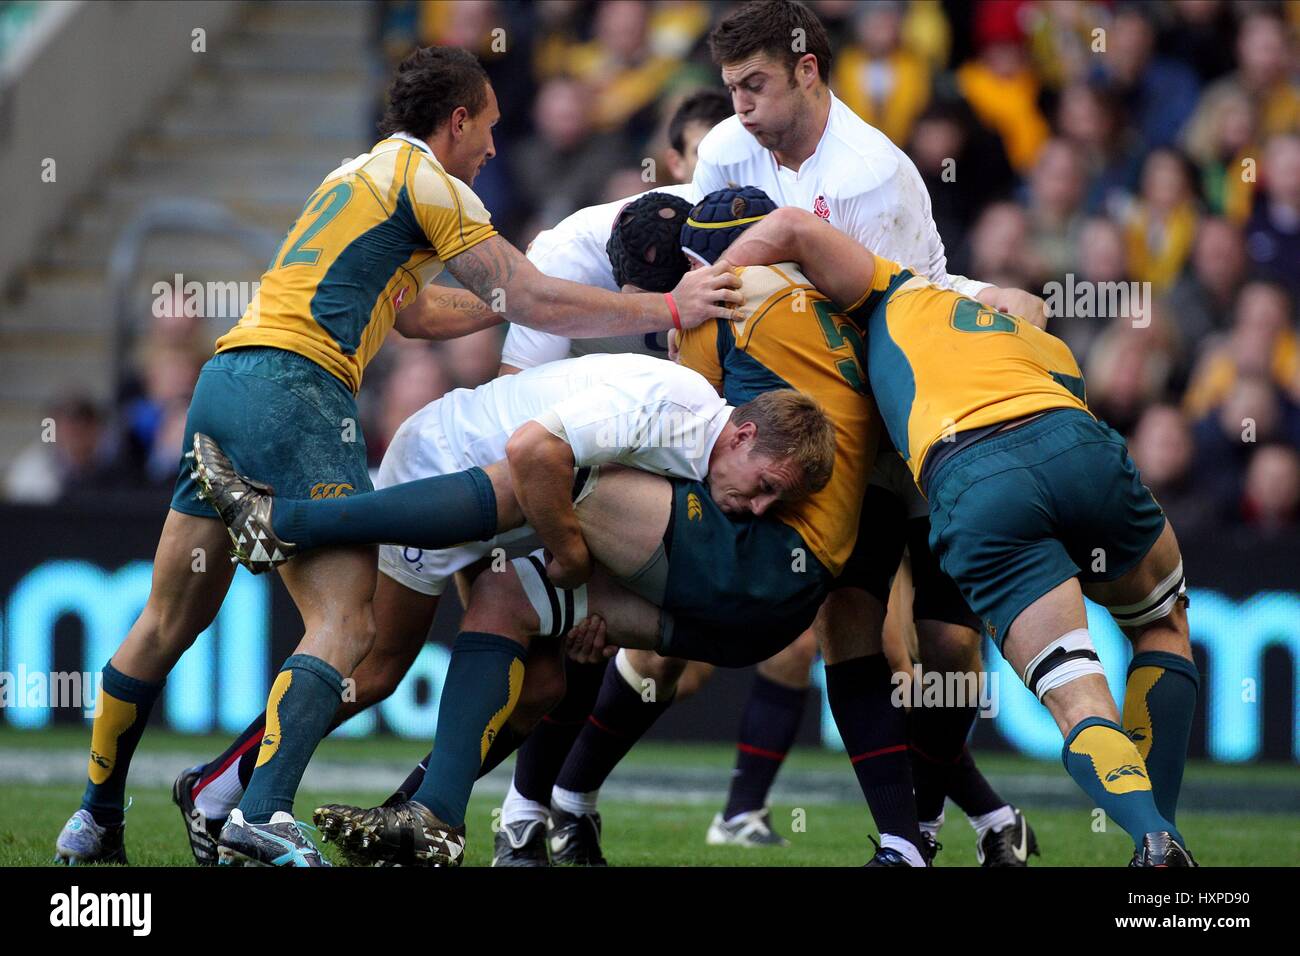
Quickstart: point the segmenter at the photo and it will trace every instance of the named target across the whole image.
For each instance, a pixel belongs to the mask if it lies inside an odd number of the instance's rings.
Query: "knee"
[[[362,707],[368,707],[385,699],[393,693],[409,669],[411,659],[409,655],[384,654],[373,649],[355,670],[352,676],[355,682],[355,694],[358,705]]]
[[[789,687],[808,687],[810,671],[818,649],[817,634],[811,628],[803,633],[786,648],[773,657],[759,664],[757,670],[764,678]]]
[[[686,666],[677,682],[675,695],[677,700],[683,700],[695,695],[711,677],[714,669],[713,665],[691,660]]]
[[[923,669],[927,671],[951,672],[974,671],[982,670],[981,639],[978,632],[964,626],[932,620],[916,621],[919,654]]]
[[[686,668],[686,660],[661,656],[653,651],[625,649],[620,653],[626,656],[626,662],[640,679],[639,683],[652,680],[660,699],[664,699],[676,690],[678,682]],[[616,661],[615,667],[620,663]]]
[[[863,591],[847,588],[831,592],[819,611],[813,627],[822,655],[829,665],[853,658],[881,653],[883,649],[882,636],[884,609],[877,600]]]
[[[469,597],[462,623],[463,629],[502,635],[514,639],[521,638],[536,630],[536,617],[513,568],[508,565],[502,572],[489,571],[479,574],[469,589]]]
[[[563,666],[535,666],[531,661],[526,667],[525,678],[520,697],[509,720],[512,727],[522,735],[530,732],[537,723],[563,700],[566,688]]]

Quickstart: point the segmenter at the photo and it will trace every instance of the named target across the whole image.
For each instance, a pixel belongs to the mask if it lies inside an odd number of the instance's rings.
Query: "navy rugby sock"
[[[921,838],[914,795],[907,739],[907,711],[893,702],[892,668],[883,654],[874,654],[825,666],[825,673],[828,702],[873,818],[881,834],[893,834],[920,848]]]
[[[598,791],[610,773],[632,747],[672,703],[673,695],[662,701],[654,694],[648,700],[641,690],[630,685],[616,661],[607,668],[594,709],[579,733],[556,782],[558,788],[579,793],[590,793]]]
[[[490,538],[497,532],[497,501],[490,479],[480,467],[392,486],[381,490],[336,498],[306,500],[275,498],[271,522],[277,536],[302,548],[336,545],[389,543],[433,550]]]
[[[591,664],[565,659],[566,689],[565,696],[537,726],[520,748],[514,771],[514,785],[520,795],[533,802],[549,807],[553,789],[569,754],[594,708],[603,683],[608,661]]]
[[[742,813],[763,809],[776,776],[797,734],[804,712],[808,689],[787,687],[756,674],[743,713],[737,747],[737,756],[723,817],[729,820]]]
[[[917,707],[912,710],[909,719],[912,769],[919,820],[934,821],[943,812],[945,797],[950,798],[969,816],[981,816],[1005,806],[1006,802],[996,793],[975,764],[966,742],[979,709],[975,707]]]

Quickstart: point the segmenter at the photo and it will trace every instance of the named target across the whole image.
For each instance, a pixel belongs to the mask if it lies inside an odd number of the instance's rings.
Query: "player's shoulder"
[[[742,322],[750,318],[773,299],[794,294],[796,290],[802,289],[806,291],[813,287],[795,263],[785,262],[777,264],[741,267],[737,270],[744,302],[738,309]]]
[[[836,99],[833,104],[822,148],[825,152],[820,164],[828,198],[847,198],[873,191],[892,182],[904,161],[904,154],[884,133],[864,121],[840,100]]]
[[[765,151],[752,134],[745,130],[738,115],[732,115],[715,125],[703,138],[698,145],[697,152],[699,161],[710,165],[722,167],[739,165],[749,161]]]

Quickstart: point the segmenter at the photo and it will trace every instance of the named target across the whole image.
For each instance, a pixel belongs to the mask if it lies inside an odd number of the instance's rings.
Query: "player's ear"
[[[738,446],[744,443],[751,443],[756,439],[757,431],[757,425],[752,421],[746,421],[739,425],[736,430],[735,437],[735,444]]]
[[[819,68],[815,54],[805,53],[795,65],[794,69],[796,80],[799,85],[807,87],[819,78]]]
[[[675,180],[682,181],[686,180],[686,160],[685,156],[674,148],[668,147],[665,152],[665,159],[670,173]]]
[[[465,123],[469,117],[468,109],[464,107],[456,107],[453,111],[450,118],[450,128],[453,135],[457,136],[462,135]]]

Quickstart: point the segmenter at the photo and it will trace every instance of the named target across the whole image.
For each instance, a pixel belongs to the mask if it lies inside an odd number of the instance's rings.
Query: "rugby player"
[[[709,832],[715,842],[775,842],[762,802],[801,717],[814,636],[827,663],[825,692],[882,839],[881,860],[920,865],[937,852],[945,792],[967,813],[977,833],[977,859],[986,866],[1024,866],[1037,844],[1023,815],[992,789],[971,759],[965,743],[979,709],[974,704],[925,709],[908,716],[890,703],[893,672],[884,652],[882,635],[891,581],[906,547],[911,556],[915,591],[914,610],[921,662],[926,670],[975,673],[981,671],[979,623],[929,552],[926,507],[896,455],[881,455],[862,509],[862,527],[871,529],[870,543],[857,549],[809,634],[759,670],[738,751],[736,787]],[[943,245],[934,224],[926,188],[910,159],[884,135],[864,122],[829,91],[830,44],[820,20],[803,4],[759,2],[738,7],[716,24],[709,43],[737,113],[714,127],[699,145],[694,181],[699,196],[732,185],[755,185],[780,206],[793,205],[812,211],[889,258],[911,264],[931,280],[1043,323],[1043,303],[1030,294],[947,275]],[[613,767],[632,738],[650,726],[637,721],[610,733],[611,715],[598,712],[582,724],[572,751],[573,766]],[[571,859],[599,859],[594,817],[560,835]],[[791,36],[805,39],[798,52],[792,49]],[[515,813],[508,796],[505,817]],[[593,802],[591,793],[572,803]]]
[[[954,579],[1001,653],[1052,715],[1062,734],[1064,767],[1090,799],[1134,838],[1133,866],[1195,866],[1174,821],[1199,681],[1190,650],[1182,560],[1173,529],[1132,463],[1122,438],[1088,411],[1080,368],[1064,343],[1022,319],[934,285],[801,209],[783,209],[740,238],[725,255],[739,267],[794,257],[807,264],[811,279],[840,304],[866,341],[870,384],[896,451],[929,504],[930,544],[943,570]],[[1087,627],[1084,595],[1106,608],[1133,644],[1121,723]]]
[[[337,495],[370,488],[355,400],[365,367],[397,322],[397,310],[445,267],[480,303],[467,309],[469,325],[491,315],[490,302],[505,299],[515,319],[565,333],[590,327],[593,315],[622,333],[649,333],[727,315],[726,303],[738,300],[731,277],[719,275],[685,283],[671,295],[618,295],[544,276],[493,230],[489,215],[468,185],[495,152],[491,130],[500,114],[487,76],[473,55],[455,49],[427,48],[414,52],[397,70],[378,145],[327,175],[289,231],[241,322],[220,339],[198,382],[187,420],[186,445],[198,430],[218,437],[238,464],[262,475],[284,493],[304,499],[327,488]],[[55,853],[63,863],[124,862],[123,801],[129,762],[168,672],[215,615],[230,584],[232,568],[205,564],[225,549],[225,529],[196,494],[184,459],[155,559],[153,584],[145,608],[103,671],[103,709],[94,722],[84,799],[58,836]],[[274,680],[269,698],[279,721],[267,727],[238,819],[226,822],[222,843],[246,859],[279,865],[320,865],[322,860],[291,817],[293,796],[310,755],[335,714],[344,683],[373,640],[374,549],[354,547],[321,550],[280,573],[304,621],[306,635]],[[414,323],[398,331],[419,335],[426,332]]]

